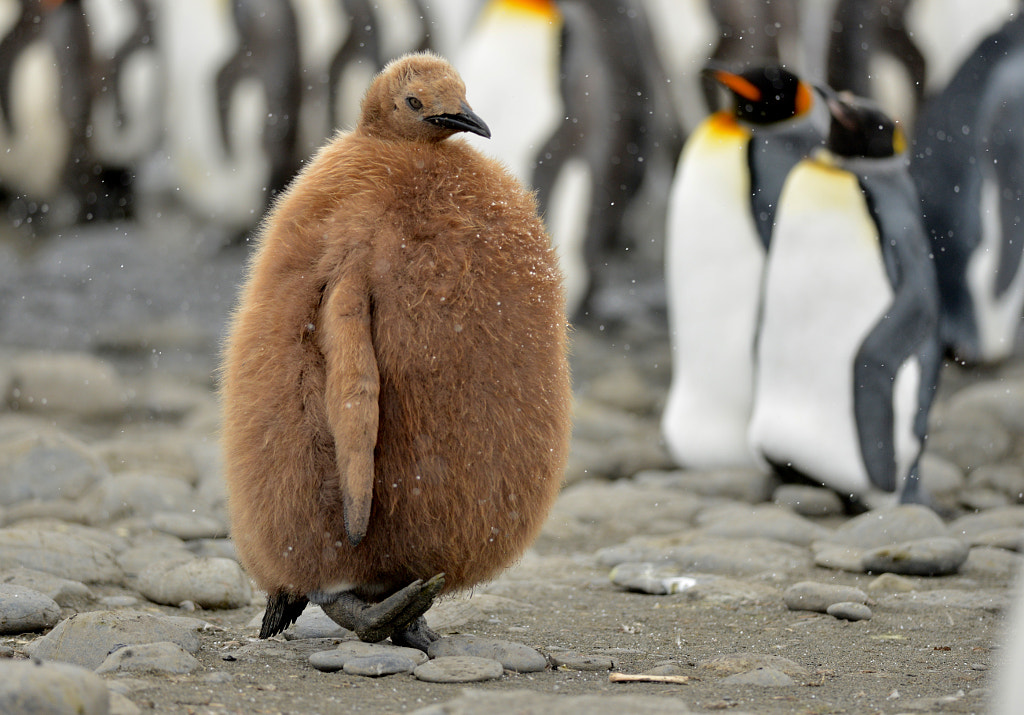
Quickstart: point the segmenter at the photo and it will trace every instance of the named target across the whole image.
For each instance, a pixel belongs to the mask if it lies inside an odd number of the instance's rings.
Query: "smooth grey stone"
[[[1024,529],[1012,527],[1003,527],[980,533],[968,540],[971,547],[990,547],[1013,551],[1024,551]]]
[[[844,546],[867,549],[924,538],[950,536],[949,531],[939,516],[929,508],[920,505],[909,504],[873,510],[852,518],[837,528],[823,540]]]
[[[496,660],[506,669],[521,673],[543,671],[547,666],[547,659],[538,651],[526,645],[502,640],[478,637],[471,635],[454,635],[434,641],[428,648],[427,654],[432,658],[451,656],[471,656]]]
[[[55,430],[33,430],[15,432],[0,437],[0,489],[0,505],[10,505],[29,500],[75,500],[110,473],[101,459],[84,444],[68,435]]]
[[[62,621],[45,636],[28,644],[25,649],[29,654],[44,660],[56,660],[75,664],[93,670],[99,666],[116,645],[132,645],[168,641],[176,643],[190,653],[195,654],[199,648],[199,640],[196,631],[203,626],[203,621],[189,618],[160,616],[134,611],[94,611],[75,615]]]
[[[96,597],[90,589],[84,583],[67,579],[42,571],[19,567],[0,573],[0,584],[13,584],[32,589],[46,595],[55,601],[58,606],[78,611],[85,610],[97,601]]]
[[[195,554],[187,548],[185,544],[179,540],[178,543],[145,543],[118,553],[116,557],[117,562],[127,577],[136,578],[154,564],[159,563],[167,563],[173,561],[184,562],[195,558]]]
[[[794,678],[805,678],[810,675],[809,671],[803,666],[789,659],[779,656],[755,653],[735,653],[718,656],[698,664],[699,670],[720,677],[735,674],[745,673],[758,668],[774,669]]]
[[[958,501],[963,507],[973,510],[988,510],[1007,506],[1011,504],[1011,499],[1003,492],[987,488],[977,488],[967,487],[959,492],[956,496]]]
[[[97,674],[118,673],[145,673],[188,674],[200,668],[201,664],[196,658],[176,643],[164,641],[144,644],[128,645],[118,648],[108,655],[96,670]]]
[[[401,673],[411,673],[418,665],[410,658],[400,655],[383,653],[379,655],[354,657],[346,661],[343,667],[344,672],[349,675],[355,675],[367,677],[377,677]]]
[[[175,560],[155,563],[138,575],[136,582],[137,590],[145,597],[157,603],[175,605],[185,601],[191,601],[202,608],[213,609],[226,609],[237,608],[247,605],[253,596],[249,580],[236,561],[220,558],[192,558],[183,562]]]
[[[866,590],[875,593],[903,593],[917,590],[917,584],[912,580],[904,576],[890,573],[883,573],[869,583]]]
[[[653,412],[660,395],[634,367],[624,365],[604,372],[594,377],[588,386],[586,394],[587,398],[626,412],[637,414],[648,414]]]
[[[553,668],[579,671],[598,672],[611,670],[614,665],[612,658],[604,655],[590,655],[573,652],[563,652],[550,655],[550,660]]]
[[[863,573],[863,558],[864,550],[859,548],[852,548],[826,542],[817,542],[812,547],[814,554],[813,560],[815,565],[836,570],[841,570],[856,573]]]
[[[114,596],[102,597],[100,600],[101,605],[108,609],[114,609],[134,607],[140,603],[140,599],[134,596],[124,595],[119,596]]]
[[[1011,528],[1024,529],[1024,506],[1007,506],[975,514],[970,514],[960,517],[949,524],[950,535],[964,537],[969,540],[980,534],[1002,528]]]
[[[52,627],[60,620],[60,607],[54,600],[42,593],[19,585],[0,583],[0,634],[9,635],[41,630]]]
[[[92,447],[104,460],[114,473],[150,473],[176,478],[192,487],[197,484],[200,476],[195,455],[197,442],[195,438],[178,431],[161,430],[155,431],[145,431],[95,443]],[[210,509],[211,502],[197,502]]]
[[[312,604],[307,606],[300,616],[284,633],[284,637],[289,640],[299,640],[321,638],[338,638],[343,639],[352,637],[352,632],[339,625],[324,612],[319,606]],[[257,629],[261,626],[262,613],[256,624]]]
[[[783,484],[776,488],[772,496],[773,502],[777,505],[786,507],[803,516],[814,517],[828,516],[842,514],[844,510],[844,506],[836,493],[827,488],[790,484]]]
[[[417,649],[392,645],[385,643],[366,643],[359,641],[345,641],[332,650],[313,652],[308,659],[313,667],[324,672],[335,672],[343,669],[346,663],[356,658],[377,658],[390,657],[406,659],[411,661],[413,665],[420,665],[428,661],[428,655]]]
[[[106,685],[102,678],[85,668],[64,663],[45,662],[39,663],[28,660],[17,661],[5,659],[0,661],[0,712],[21,715],[108,715],[110,711],[110,700]]]
[[[809,581],[794,584],[783,593],[783,599],[787,607],[791,610],[804,610],[824,613],[831,605],[841,602],[855,602],[863,604],[868,600],[867,594],[855,587]]]
[[[941,456],[926,451],[922,454],[919,464],[920,480],[922,489],[929,494],[942,494],[956,492],[965,487],[966,481],[963,469],[956,464]]]
[[[827,614],[836,618],[849,621],[869,620],[872,616],[872,611],[867,605],[861,602],[844,601],[831,604],[826,611]]]
[[[46,351],[27,353],[12,360],[10,364],[12,373],[7,397],[18,409],[44,413],[70,413],[83,417],[97,417],[114,415],[123,411],[128,404],[128,396],[125,388],[111,363],[86,353],[63,353]]]
[[[469,623],[485,619],[485,614],[470,600],[441,600],[435,602],[428,611],[424,614],[428,627],[437,632],[444,632],[456,629]]]
[[[992,489],[1017,502],[1024,502],[1024,467],[1018,464],[1005,462],[1000,464],[983,465],[972,470],[968,478],[968,486]]]
[[[132,516],[150,516],[157,512],[190,510],[196,501],[193,488],[180,478],[148,472],[122,472],[102,480],[82,498],[81,504],[89,510],[90,524],[105,524]]]
[[[993,613],[1003,612],[1011,602],[1011,595],[1004,590],[984,589],[965,590],[961,589],[935,589],[924,591],[915,591],[907,593],[898,593],[877,597],[878,606],[886,611],[913,612],[922,610],[937,611],[949,609],[980,610]]]
[[[602,531],[627,535],[638,533],[665,533],[677,531],[690,523],[695,514],[704,506],[704,500],[692,495],[681,493],[677,488],[656,482],[638,482],[634,480],[622,480],[611,482],[601,482],[592,480],[569,486],[561,493],[552,510],[549,520],[567,520],[590,529],[600,525]],[[617,509],[609,510],[608,504],[617,504]]]
[[[422,681],[438,683],[461,683],[491,680],[500,678],[503,674],[502,664],[497,660],[473,656],[445,656],[436,658],[416,667],[413,672],[416,678]]]
[[[779,483],[775,475],[755,469],[738,469],[702,470],[678,470],[663,474],[664,483],[682,491],[704,497],[710,497],[734,500],[751,504],[759,504],[770,499],[772,493]],[[636,474],[635,479],[650,478],[651,474],[647,472]]]
[[[782,671],[771,668],[757,668],[748,672],[731,675],[724,678],[720,681],[721,684],[736,685],[751,685],[765,687],[785,687],[797,685],[795,681]]]
[[[967,559],[969,550],[965,542],[951,537],[932,538],[920,539],[873,549],[866,551],[863,558],[863,569],[869,573],[891,572],[906,575],[931,576],[954,574]]]
[[[954,411],[947,408],[934,411],[928,435],[928,449],[967,470],[1000,461],[1008,455],[1012,446],[1012,436],[998,418],[984,411],[974,409]]]
[[[691,577],[681,575],[678,568],[673,565],[659,565],[648,562],[624,562],[615,566],[610,573],[610,579],[616,585],[631,591],[646,593],[654,595],[664,595],[676,593],[696,585],[697,581]]]
[[[985,547],[971,548],[966,562],[960,569],[960,573],[965,576],[990,578],[1003,576],[1009,579],[1014,575],[1020,573],[1024,558],[1020,554],[999,548]]]
[[[233,541],[228,538],[203,538],[186,542],[186,548],[191,552],[197,556],[204,557],[211,557],[228,558],[238,561],[238,555]]]
[[[483,713],[518,713],[533,715],[624,715],[678,715],[691,712],[679,698],[638,695],[598,694],[572,696],[543,693],[523,689],[519,690],[465,690],[457,697],[444,703],[429,706],[414,711],[412,715],[479,715]]]
[[[784,543],[762,538],[740,539],[710,538],[694,544],[666,550],[664,556],[688,571],[696,571],[734,576],[743,576],[767,573],[783,574],[806,570],[812,564],[807,549]]]
[[[704,533],[709,536],[740,539],[745,538],[763,538],[799,546],[807,546],[815,541],[827,538],[831,530],[814,523],[784,507],[771,504],[752,507],[738,506],[724,509],[707,521],[703,513],[698,520]]]
[[[86,583],[122,583],[124,576],[122,571],[116,563],[114,553],[106,546],[96,541],[82,539],[79,531],[63,533],[30,527],[17,526],[12,528],[0,529],[0,569],[5,570],[22,567],[40,570],[65,578]]]
[[[1001,376],[998,380],[983,381],[961,388],[950,399],[945,409],[951,413],[962,412],[986,412],[998,418],[1004,425],[1017,432],[1024,432],[1024,379]]]
[[[212,517],[194,513],[172,512],[156,512],[150,517],[149,522],[152,528],[167,533],[185,540],[222,538],[227,536],[228,532],[227,525]]]

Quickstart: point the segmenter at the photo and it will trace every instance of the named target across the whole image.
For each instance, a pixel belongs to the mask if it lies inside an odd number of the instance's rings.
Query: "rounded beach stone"
[[[313,652],[309,658],[311,664],[314,668],[326,672],[335,672],[343,669],[349,661],[359,658],[382,658],[386,657],[401,658],[411,661],[414,666],[425,663],[429,660],[428,655],[417,649],[393,645],[386,643],[367,643],[355,640],[341,643],[333,650]]]
[[[0,584],[0,634],[16,634],[41,630],[52,627],[60,620],[60,608],[56,602],[46,595],[35,590],[12,584]]]
[[[32,568],[72,580],[88,583],[121,583],[125,575],[116,563],[114,553],[106,546],[90,539],[82,539],[78,533],[63,533],[48,529],[19,526],[0,530],[0,569],[5,570],[18,567]]]
[[[858,588],[841,585],[807,581],[795,584],[787,589],[783,595],[784,602],[790,610],[804,610],[825,613],[831,605],[841,602],[849,602],[866,603],[868,596]]]
[[[19,567],[3,572],[0,576],[0,584],[10,584],[19,586],[43,593],[54,601],[59,607],[72,609],[78,611],[87,610],[97,599],[91,590],[83,583],[63,578],[38,570]]]
[[[931,576],[954,574],[968,558],[969,550],[967,544],[959,539],[947,537],[936,538],[920,539],[869,550],[864,554],[863,561],[864,570],[870,573],[888,572],[908,575]]]
[[[865,603],[857,602],[845,601],[831,604],[826,611],[827,614],[839,619],[851,621],[867,620],[872,617],[872,611]]]
[[[924,506],[911,504],[873,510],[852,518],[837,528],[823,540],[847,547],[869,549],[902,542],[933,537],[944,537],[949,535],[949,531],[940,517],[932,510]]]
[[[5,475],[0,481],[0,505],[10,505],[29,500],[71,500],[79,498],[91,487],[109,474],[105,464],[88,446],[67,435],[55,430],[24,429],[0,438],[0,474]]]
[[[96,670],[97,674],[116,673],[148,673],[187,674],[193,672],[201,667],[200,662],[178,644],[164,641],[146,644],[130,645],[117,648],[110,653]]]
[[[471,635],[455,635],[437,640],[430,644],[427,653],[432,658],[451,656],[471,656],[498,661],[506,669],[521,673],[543,671],[547,666],[547,660],[543,654],[526,645],[503,640],[484,638]]]
[[[774,491],[772,499],[775,504],[786,507],[803,516],[815,517],[842,514],[844,508],[842,502],[836,493],[829,489],[804,485],[788,484],[782,484]]]
[[[774,668],[762,667],[753,670],[728,676],[721,680],[721,684],[736,685],[752,685],[764,687],[784,687],[797,685],[795,681],[787,674]]]
[[[0,713],[75,713],[79,715],[107,715],[110,707],[109,695],[105,682],[96,674],[82,667],[63,663],[0,659]]]
[[[368,677],[377,677],[400,673],[412,672],[418,665],[408,657],[391,653],[382,653],[377,655],[354,657],[345,662],[343,669],[346,674]]]
[[[213,609],[239,608],[248,604],[252,596],[251,586],[248,579],[237,562],[222,558],[194,558],[183,562],[175,560],[155,563],[138,575],[137,588],[140,593],[154,602],[169,605],[177,605],[184,601],[191,601],[202,608]]]
[[[84,353],[33,352],[20,356],[11,362],[11,378],[8,390],[11,402],[21,409],[39,412],[64,412],[86,417],[106,416],[122,412],[127,405],[129,397],[112,364],[94,356]]]
[[[418,666],[413,671],[416,678],[422,681],[438,683],[457,683],[476,682],[497,679],[503,675],[503,665],[497,660],[472,656],[445,656],[436,658]]]
[[[627,590],[655,595],[665,595],[679,592],[695,585],[697,580],[691,577],[682,576],[678,567],[661,565],[648,562],[625,562],[617,565],[611,570],[609,577],[614,584]]]

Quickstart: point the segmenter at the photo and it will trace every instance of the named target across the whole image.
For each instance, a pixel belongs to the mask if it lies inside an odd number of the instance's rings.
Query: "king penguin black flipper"
[[[266,608],[263,617],[259,638],[264,639],[272,637],[283,631],[290,625],[298,619],[308,603],[308,599],[303,596],[294,595],[283,592],[268,594]]]

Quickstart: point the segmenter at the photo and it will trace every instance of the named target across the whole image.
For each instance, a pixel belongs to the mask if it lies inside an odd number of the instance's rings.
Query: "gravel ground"
[[[227,534],[216,440],[218,413],[213,393],[216,346],[240,276],[245,248],[221,249],[184,222],[155,225],[98,226],[40,243],[9,235],[0,241],[0,385],[6,401],[0,416],[0,712],[72,682],[78,711],[129,713],[553,712],[960,713],[988,711],[1024,528],[1024,360],[985,371],[946,366],[922,472],[943,513],[916,508],[885,509],[850,518],[826,490],[793,488],[754,472],[687,472],[674,469],[660,443],[656,421],[669,379],[667,342],[657,280],[619,266],[618,289],[598,296],[607,320],[581,324],[573,335],[577,418],[566,488],[535,547],[498,580],[437,604],[427,616],[452,649],[430,662],[456,680],[499,674],[493,679],[460,684],[429,682],[429,669],[408,673],[407,655],[377,647],[346,661],[352,638],[312,608],[282,638],[255,639],[263,601],[239,570]],[[394,667],[404,672],[372,678],[336,669],[350,669]]]

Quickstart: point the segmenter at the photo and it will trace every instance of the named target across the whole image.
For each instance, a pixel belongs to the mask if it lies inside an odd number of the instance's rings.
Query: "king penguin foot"
[[[430,636],[437,637],[426,625],[422,618],[444,586],[444,574],[438,574],[426,581],[417,580],[378,603],[370,603],[350,592],[342,593],[334,602],[322,606],[325,613],[338,624],[356,633],[360,640],[367,642],[378,642],[396,634],[400,640],[408,633],[409,643],[426,641],[429,646]]]
[[[426,652],[432,642],[441,638],[438,634],[429,628],[424,617],[420,616],[412,622],[409,626],[402,630],[392,632],[391,640],[394,645],[414,648]]]

